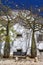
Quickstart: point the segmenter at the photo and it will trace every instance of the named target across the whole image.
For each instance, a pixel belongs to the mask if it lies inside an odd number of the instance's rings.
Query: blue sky
[[[37,9],[41,7],[43,8],[43,0],[1,0],[4,5],[8,6],[13,9],[30,9],[31,7],[31,5],[34,11],[35,12],[34,8],[35,9],[36,8]],[[39,12],[40,15],[43,16],[43,10]],[[38,13],[38,11],[36,12]]]
[[[5,5],[7,5],[12,8],[17,8],[21,9],[25,8],[26,9],[30,8],[30,6],[38,8],[36,7],[43,7],[43,0],[2,0],[2,3]]]

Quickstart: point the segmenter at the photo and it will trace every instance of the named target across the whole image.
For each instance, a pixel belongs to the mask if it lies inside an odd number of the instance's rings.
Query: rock
[[[15,60],[18,61],[18,57],[16,57]]]
[[[34,62],[38,62],[38,58],[36,57],[35,56]]]
[[[29,60],[29,57],[26,57],[26,60]]]

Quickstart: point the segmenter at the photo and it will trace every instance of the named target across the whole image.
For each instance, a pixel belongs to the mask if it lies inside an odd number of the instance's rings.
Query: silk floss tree
[[[43,20],[42,16],[41,18],[37,16],[38,17],[34,17],[31,13],[28,15],[26,15],[25,11],[23,15],[21,12],[19,17],[23,19],[24,21],[24,22],[29,29],[32,29],[32,38],[31,42],[32,40],[31,49],[31,57],[33,58],[37,57],[37,50],[35,38],[35,32],[37,31],[41,32],[42,29],[43,31],[43,22],[42,18]],[[41,22],[41,20],[42,20],[42,21]],[[42,33],[43,33],[43,32],[42,31]]]
[[[7,22],[3,19],[1,20],[1,24],[5,26],[6,26],[6,36],[4,49],[4,57],[9,57],[10,51],[10,43],[9,39],[10,41],[9,32],[9,23],[10,23],[7,12],[6,7],[1,4],[1,10],[3,13],[2,19],[3,18],[5,17],[7,21]],[[3,22],[3,23],[2,24],[2,22]]]
[[[32,38],[31,51],[31,57],[35,58],[36,56],[37,58],[37,50],[35,38],[35,33],[36,31],[40,31],[43,27],[43,23],[42,25],[39,21],[37,23],[37,18],[33,18],[33,16],[29,21],[27,18],[27,22],[29,22],[30,27],[32,30]],[[39,18],[38,17],[38,19],[39,19]]]
[[[9,57],[10,53],[10,37],[9,33],[10,31],[10,27],[12,27],[14,25],[15,21],[16,18],[13,19],[9,13],[11,10],[9,7],[5,6],[1,3],[0,6],[0,18],[1,16],[0,20],[0,24],[2,24],[6,29],[6,34],[5,38],[6,36],[5,40],[4,51],[4,57]]]

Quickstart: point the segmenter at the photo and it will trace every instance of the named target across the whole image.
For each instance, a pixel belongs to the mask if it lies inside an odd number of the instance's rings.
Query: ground
[[[12,59],[0,59],[0,65],[43,65],[43,59],[39,60],[36,62],[34,62],[34,59],[29,59],[31,58],[27,59],[19,59],[17,62],[14,58]]]

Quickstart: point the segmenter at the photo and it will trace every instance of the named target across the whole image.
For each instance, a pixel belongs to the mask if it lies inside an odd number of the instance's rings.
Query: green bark
[[[31,57],[34,58],[37,56],[37,50],[35,41],[34,34],[34,30],[32,36],[32,40],[31,51]]]
[[[7,58],[9,57],[10,53],[10,44],[9,40],[10,40],[9,36],[6,36],[6,39],[4,49],[4,57]]]
[[[9,57],[10,53],[10,41],[9,30],[9,22],[8,22],[6,30],[7,35],[6,36],[5,44],[4,49],[4,57],[7,58]]]

